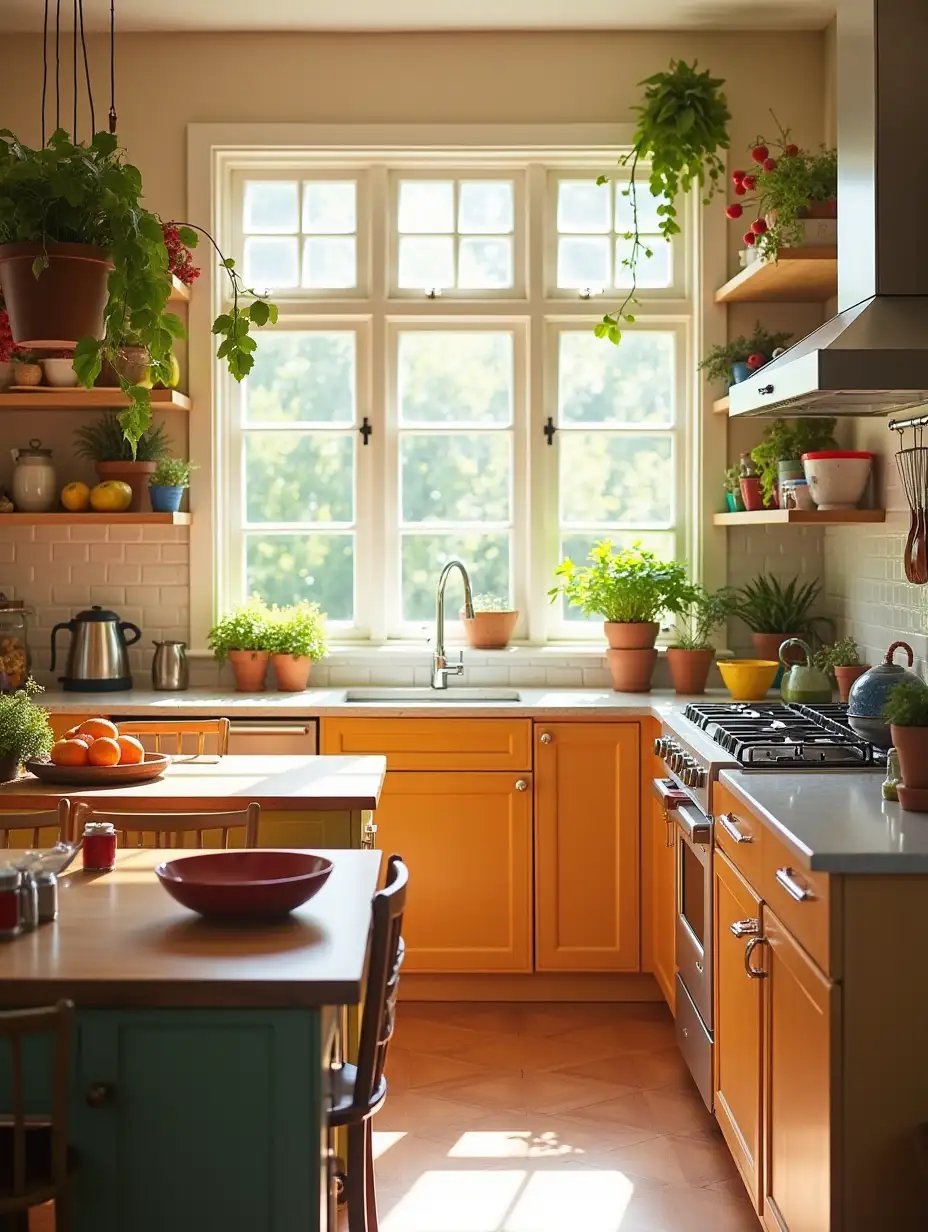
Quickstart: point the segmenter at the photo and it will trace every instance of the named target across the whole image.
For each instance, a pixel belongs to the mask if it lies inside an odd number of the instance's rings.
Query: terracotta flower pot
[[[744,506],[747,511],[759,511],[764,508],[759,476],[741,477],[739,482]]]
[[[149,372],[150,354],[146,346],[129,345],[120,348],[113,364],[105,360],[95,385],[105,387],[118,387],[120,376],[132,385],[151,386]]]
[[[922,789],[928,788],[928,727],[900,726],[890,725],[892,744],[898,753],[902,781],[907,788]]]
[[[229,651],[228,658],[235,674],[237,692],[263,692],[270,660],[270,652],[251,650]]]
[[[841,702],[847,703],[850,689],[855,680],[869,669],[869,665],[855,665],[851,666],[835,666],[834,672]]]
[[[792,634],[768,633],[756,633],[752,634],[752,643],[758,659],[773,661],[779,661],[779,650],[782,643],[798,635]],[[797,661],[801,658],[801,652],[797,652],[794,647],[785,656],[790,662]]]
[[[300,692],[307,688],[313,661],[307,656],[296,656],[289,654],[273,654],[271,658],[279,690],[290,692]]]
[[[0,758],[0,782],[9,782],[18,778],[21,770],[19,755],[11,754]]]
[[[618,692],[650,692],[652,675],[657,658],[657,649],[639,648],[637,649],[610,649],[606,652],[614,690]]]
[[[128,507],[128,512],[141,512],[148,490],[148,478],[156,468],[156,462],[132,461],[113,461],[111,462],[96,462],[95,469],[100,480],[116,480],[124,482],[132,489],[132,499]]]
[[[104,329],[104,312],[108,297],[107,280],[112,267],[106,251],[89,245],[73,243],[13,243],[0,245],[0,278],[14,342],[24,347],[50,349],[73,349],[82,337],[102,338]],[[49,264],[36,279],[32,270],[33,260],[47,252]]]
[[[519,611],[477,611],[472,619],[461,617],[467,643],[473,650],[491,650],[504,649],[509,642],[519,617]]]
[[[606,621],[603,626],[608,644],[611,649],[646,649],[653,648],[659,629],[659,624],[655,622],[647,622],[625,623]]]
[[[714,649],[689,650],[678,648],[668,648],[667,655],[670,671],[676,694],[701,694],[705,692],[709,672],[715,653]]]

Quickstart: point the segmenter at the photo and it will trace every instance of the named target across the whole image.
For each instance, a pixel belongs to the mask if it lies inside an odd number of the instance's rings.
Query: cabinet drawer
[[[715,844],[729,859],[755,890],[759,892],[762,866],[762,853],[767,834],[766,827],[722,784],[717,782],[713,788],[713,815],[715,819],[713,830]]]
[[[838,904],[832,904],[829,874],[805,869],[772,832],[766,832],[762,849],[762,871],[759,891],[764,901],[789,930],[797,941],[825,973],[832,973],[838,956],[838,948],[832,946],[832,912]]]
[[[432,718],[351,718],[322,719],[320,753],[334,755],[382,754],[387,757],[388,770],[502,770],[529,771],[531,767],[531,719],[457,719],[436,717]]]

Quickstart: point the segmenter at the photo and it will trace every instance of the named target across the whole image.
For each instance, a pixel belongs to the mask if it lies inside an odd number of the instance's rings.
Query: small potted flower
[[[33,699],[44,690],[31,678],[27,678],[23,688],[0,696],[0,781],[6,782],[17,778],[22,764],[29,760],[47,755],[54,743],[54,739],[48,710],[36,704]]]
[[[863,662],[859,646],[853,637],[847,636],[816,651],[813,660],[815,666],[826,672],[836,681],[841,702],[847,703],[850,689],[855,680],[869,669],[870,665]]]
[[[236,690],[244,692],[260,692],[264,690],[271,650],[275,644],[271,613],[264,602],[257,596],[253,596],[247,603],[233,610],[217,622],[208,635],[208,644],[220,664],[229,661],[235,674]]]
[[[496,650],[505,649],[517,624],[519,612],[513,609],[507,600],[493,594],[484,593],[473,596],[474,618],[467,618],[462,609],[461,618],[467,643],[473,650]]]
[[[196,469],[188,460],[161,458],[149,478],[149,494],[152,511],[162,513],[173,513],[179,511],[185,490],[189,487],[191,470]]]
[[[908,802],[900,791],[900,798],[907,809],[911,803],[921,805],[916,811],[928,811],[928,749],[928,685],[915,681],[894,685],[889,691],[883,709],[883,715],[890,725],[892,744],[898,755],[901,775],[904,788],[918,793],[918,797]]]
[[[704,694],[715,650],[708,639],[737,610],[738,596],[734,590],[725,587],[713,593],[700,585],[693,585],[678,618],[675,640],[668,648],[666,654],[676,694]]]
[[[105,412],[93,423],[76,429],[75,453],[92,461],[100,481],[124,481],[132,490],[132,500],[128,507],[128,512],[141,512],[146,482],[154,472],[158,463],[167,456],[170,443],[163,425],[154,425],[140,436],[134,457],[117,415],[112,412]]]
[[[763,329],[758,320],[751,336],[741,335],[725,344],[711,347],[698,367],[711,382],[725,383],[726,389],[745,380],[755,371],[771,360],[776,352],[787,345],[793,335],[787,331],[771,332]]]
[[[275,607],[271,613],[271,659],[280,691],[298,692],[307,689],[312,663],[324,657],[326,649],[326,616],[317,603],[306,601],[281,609]]]

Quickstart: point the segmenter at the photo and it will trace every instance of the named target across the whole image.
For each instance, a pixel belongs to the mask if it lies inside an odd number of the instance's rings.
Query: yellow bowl
[[[718,661],[718,668],[727,687],[734,701],[752,701],[762,699],[772,685],[780,666],[776,661],[743,659],[737,660]]]

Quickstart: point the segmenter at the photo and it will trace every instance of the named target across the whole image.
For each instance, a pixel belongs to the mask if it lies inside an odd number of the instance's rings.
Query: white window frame
[[[527,466],[516,468],[514,518],[523,517],[529,539],[528,551],[514,551],[513,588],[523,616],[520,634],[531,643],[586,640],[584,629],[560,625],[545,596],[551,585],[557,512],[548,475],[557,451],[544,449],[538,438],[548,414],[556,414],[543,340],[559,323],[592,325],[615,301],[610,291],[606,303],[582,301],[575,293],[555,294],[551,288],[552,236],[556,244],[556,217],[547,206],[553,177],[579,178],[615,167],[617,155],[631,143],[631,126],[427,126],[193,125],[188,135],[189,216],[210,219],[220,241],[230,235],[231,176],[247,168],[251,178],[337,178],[340,172],[359,179],[359,276],[363,227],[360,175],[375,163],[412,177],[483,178],[493,169],[503,178],[523,179],[525,210],[516,205],[525,241],[525,299],[499,297],[489,307],[490,292],[472,301],[457,295],[430,302],[390,292],[390,254],[386,228],[371,229],[369,299],[332,294],[313,323],[324,329],[352,319],[369,328],[368,373],[358,372],[359,416],[365,380],[387,372],[386,331],[401,328],[404,321],[439,327],[469,317],[472,307],[482,306],[478,328],[493,317],[518,330],[525,338],[524,378],[527,392],[525,430],[532,445]],[[703,284],[692,277],[700,244],[680,242],[687,295],[648,290],[636,313],[641,327],[670,327],[683,332],[686,358],[678,372],[685,423],[676,458],[685,490],[678,523],[679,558],[693,561],[695,577],[700,575],[699,541],[707,500],[697,498],[706,434],[696,410],[700,389],[692,373],[706,297]],[[233,496],[227,485],[230,443],[221,413],[211,419],[191,417],[191,456],[209,458],[192,486],[191,573],[215,577],[212,594],[201,588],[191,595],[191,645],[201,647],[216,613],[230,603],[229,572],[223,568],[219,534]],[[396,444],[391,443],[387,407],[373,404],[375,385],[369,389],[370,418],[388,461],[377,464],[372,450],[357,448],[358,522],[372,526],[384,507],[388,475],[396,484]],[[390,628],[384,614],[387,583],[386,552],[370,550],[365,563],[361,535],[355,564],[368,598],[358,595],[356,640],[379,644],[407,631]],[[206,348],[192,348],[190,386],[195,405],[228,405],[231,382]],[[210,319],[222,303],[219,273],[207,261],[189,312],[194,339],[208,334]],[[389,205],[389,172],[364,176],[373,217],[383,216]],[[277,296],[282,328],[295,324],[318,292]],[[680,210],[684,224],[697,218],[694,202]],[[592,645],[601,640],[600,630],[588,630]],[[716,257],[724,247],[714,240]]]

